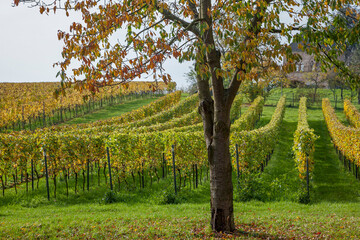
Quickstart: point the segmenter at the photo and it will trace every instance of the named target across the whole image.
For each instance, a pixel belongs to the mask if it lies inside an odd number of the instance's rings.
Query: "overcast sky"
[[[67,31],[71,23],[80,19],[79,15],[70,14],[70,17],[66,17],[64,13],[59,10],[55,15],[50,13],[48,17],[46,14],[40,14],[38,8],[31,8],[21,4],[17,7],[11,7],[12,0],[0,0],[0,82],[29,82],[52,81],[60,81],[55,77],[59,69],[53,68],[53,64],[61,60],[62,42],[57,39],[57,32],[59,29]],[[190,63],[180,65],[176,60],[168,63],[164,66],[173,79],[177,84],[178,87],[183,87],[187,85],[186,80],[183,75],[189,70]]]

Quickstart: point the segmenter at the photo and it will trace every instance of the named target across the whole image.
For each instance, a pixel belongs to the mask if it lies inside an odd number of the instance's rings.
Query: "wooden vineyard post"
[[[195,164],[192,164],[192,176],[193,188],[195,189],[196,184],[195,181],[196,181],[195,178]]]
[[[101,169],[100,164],[100,160],[99,160],[97,165],[98,169],[97,174],[98,172],[97,176],[98,174],[98,186],[100,186],[100,173]]]
[[[142,184],[142,188],[145,188],[145,183],[144,168],[144,162],[142,162],[142,169],[141,176]]]
[[[17,186],[18,176],[17,167],[15,167],[15,173],[14,180],[15,186],[14,184],[15,187],[15,191],[17,195]]]
[[[33,159],[31,159],[31,171],[32,185],[32,192],[34,189],[34,170]]]
[[[309,185],[309,159],[307,155],[306,157],[306,176],[307,188],[307,192],[308,200],[310,196]]]
[[[46,127],[46,122],[45,109],[45,103],[43,100],[43,127]]]
[[[22,106],[22,129],[25,129],[25,124],[24,111],[24,106]]]
[[[47,159],[46,155],[46,151],[44,148],[44,154],[45,170],[46,181],[47,193],[47,197],[49,201],[50,199],[49,184],[48,174]]]
[[[13,174],[14,187],[16,195],[17,193],[17,187],[16,186],[17,182],[16,171],[14,176]]]
[[[337,109],[337,95],[335,95],[335,109]]]
[[[175,161],[175,148],[174,150],[175,146],[173,144],[172,147],[172,154],[173,168],[174,182],[175,194],[177,194],[176,178],[176,170],[175,166],[176,168]]]
[[[165,153],[162,154],[163,158],[162,173],[162,178],[165,178],[165,173],[166,175],[165,169],[166,171],[166,164]]]
[[[351,163],[350,159],[348,159],[348,163],[349,167],[348,165],[349,169],[349,172],[351,172]]]
[[[355,161],[353,161],[352,163],[353,167],[352,165],[352,172],[354,176],[355,174]]]
[[[2,194],[4,198],[5,190],[5,186],[3,178],[3,175],[0,176],[0,177],[2,185]]]
[[[87,191],[89,191],[89,159],[87,159]]]
[[[237,179],[238,189],[240,186],[240,175],[239,160],[239,155],[238,148],[238,144],[236,144],[236,156],[237,172]]]
[[[195,164],[195,168],[196,182],[195,180],[196,185],[195,185],[197,189],[198,187],[198,171],[197,164]]]
[[[113,190],[112,179],[111,175],[111,171],[110,158],[109,147],[106,147],[107,156],[109,171],[110,185],[110,189]]]

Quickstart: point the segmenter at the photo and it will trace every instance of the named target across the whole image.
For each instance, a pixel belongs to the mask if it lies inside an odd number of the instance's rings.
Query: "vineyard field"
[[[332,144],[320,103],[309,104],[305,109],[304,100],[296,99],[296,105],[292,101],[292,90],[284,90],[286,97],[281,97],[278,91],[274,91],[267,99],[259,98],[250,104],[241,94],[236,98],[238,109],[232,109],[234,116],[231,139],[235,209],[235,224],[238,231],[233,234],[213,234],[208,225],[209,203],[209,178],[201,122],[194,113],[196,108],[192,101],[198,96],[185,97],[176,92],[153,101],[149,104],[111,120],[45,129],[35,134],[52,133],[33,145],[40,150],[35,165],[40,177],[34,179],[34,191],[30,180],[31,164],[20,151],[9,154],[0,143],[0,156],[10,164],[1,163],[2,181],[7,183],[4,196],[0,196],[0,238],[6,236],[31,238],[145,238],[206,239],[217,238],[262,239],[343,239],[360,238],[359,220],[360,192],[360,181],[355,177],[353,169],[349,172]],[[293,146],[300,144],[294,140],[296,130],[312,129],[317,138],[314,142],[311,164],[309,205],[298,203],[304,193],[304,165],[297,166]],[[329,101],[339,122],[350,128],[342,103]],[[50,201],[47,195],[43,158],[41,150],[47,148],[50,191]],[[20,138],[15,134],[9,139],[3,133],[0,139],[11,140],[19,143],[32,141],[31,133],[25,132],[30,137]],[[160,101],[167,101],[167,111],[148,111],[149,106],[160,106]],[[240,160],[240,176],[237,174],[236,157]],[[235,150],[236,143],[240,146],[238,157]],[[122,119],[131,119],[130,124],[124,124]],[[13,162],[8,156],[19,156]],[[302,154],[299,163],[303,164],[304,159]],[[18,184],[14,187],[14,175]],[[176,184],[177,194],[173,191]],[[106,146],[110,154],[106,155]],[[353,99],[352,103],[359,110]]]
[[[0,120],[0,129],[17,129],[34,128],[38,125],[42,127],[52,125],[57,119],[57,122],[63,122],[66,118],[76,117],[86,111],[89,112],[93,109],[100,108],[104,105],[113,105],[128,97],[136,97],[148,93],[152,93],[155,89],[158,93],[165,91],[168,87],[162,82],[156,83],[146,82],[133,82],[123,85],[117,85],[100,88],[98,93],[94,96],[89,90],[84,90],[80,92],[72,88],[62,91],[58,82],[42,82],[40,83],[0,83],[0,115],[2,116]],[[55,92],[59,92],[59,96],[54,98]],[[63,91],[65,95],[61,94]]]
[[[112,105],[104,107],[89,114],[86,114],[80,117],[75,118],[59,124],[59,126],[77,124],[89,123],[110,118],[119,116],[124,113],[129,112],[142,106],[150,103],[158,98],[156,95],[152,97],[137,98],[131,99],[131,97],[128,101],[124,101],[124,103],[120,104]]]

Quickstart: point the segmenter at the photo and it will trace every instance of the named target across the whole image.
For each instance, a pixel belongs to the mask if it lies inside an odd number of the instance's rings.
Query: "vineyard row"
[[[44,170],[44,163],[41,149],[46,149],[48,156],[48,168],[49,174],[54,180],[58,175],[66,173],[77,176],[79,172],[84,171],[88,163],[95,163],[99,166],[103,166],[107,163],[104,158],[105,154],[105,146],[110,147],[114,167],[124,179],[126,174],[140,172],[146,169],[156,169],[161,163],[161,156],[163,152],[166,158],[170,158],[171,151],[165,147],[175,145],[175,149],[177,154],[177,166],[181,169],[186,169],[195,164],[201,168],[206,162],[206,157],[203,134],[200,131],[191,133],[184,132],[175,134],[171,132],[164,132],[144,134],[126,134],[122,133],[114,134],[82,135],[74,135],[70,133],[47,134],[40,137],[32,135],[20,138],[10,135],[3,139],[2,154],[2,176],[14,174],[14,171],[25,172],[29,170],[30,162],[38,169]]]
[[[342,160],[344,161],[344,165],[348,166],[350,171],[352,169],[357,178],[359,177],[360,153],[360,129],[345,126],[340,122],[336,115],[334,110],[331,106],[329,99],[322,99],[322,108],[326,123],[333,143]]]
[[[24,129],[26,124],[33,127],[36,120],[43,127],[56,119],[56,113],[59,120],[62,119],[64,111],[70,111],[75,112],[81,108],[89,108],[94,107],[94,104],[102,105],[105,101],[111,103],[125,95],[137,93],[139,88],[144,92],[149,92],[149,86],[152,86],[152,83],[142,82],[135,82],[122,86],[110,86],[101,88],[97,94],[93,95],[88,91],[79,92],[73,89],[68,89],[63,92],[67,95],[65,96],[60,95],[56,100],[53,96],[54,92],[58,91],[58,83],[0,83],[0,94],[1,98],[0,105],[0,115],[2,116],[0,120],[0,129],[11,128],[15,129],[16,125],[20,129]],[[167,86],[163,83],[158,83],[157,89],[164,90]]]

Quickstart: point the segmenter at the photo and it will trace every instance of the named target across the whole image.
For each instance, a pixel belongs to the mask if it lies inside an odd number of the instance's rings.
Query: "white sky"
[[[40,14],[38,8],[29,8],[25,5],[20,4],[18,7],[11,7],[12,0],[0,0],[0,82],[30,82],[53,81],[61,81],[56,78],[56,74],[60,69],[52,67],[54,63],[62,60],[61,56],[62,42],[57,39],[57,32],[59,29],[68,31],[70,24],[81,19],[80,15],[76,15],[72,12],[68,18],[62,11],[58,11],[55,15],[51,12],[48,17],[46,14]],[[187,86],[188,85],[183,75],[190,70],[191,63],[186,63],[180,64],[175,60],[168,63],[164,66],[167,72],[177,84],[178,88]],[[147,79],[152,81],[152,78]]]

